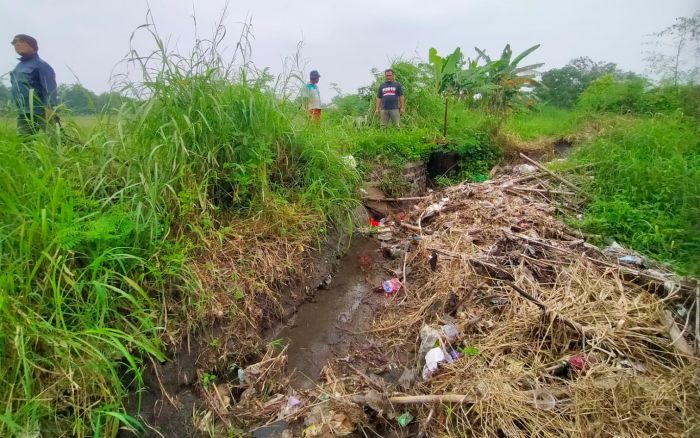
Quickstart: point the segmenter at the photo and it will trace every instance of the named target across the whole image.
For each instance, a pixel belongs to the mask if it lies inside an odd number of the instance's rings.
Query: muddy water
[[[374,312],[384,301],[382,294],[372,292],[373,288],[381,282],[376,267],[378,261],[381,257],[378,243],[373,239],[358,235],[353,238],[349,251],[341,258],[336,272],[332,275],[330,284],[318,290],[313,300],[301,305],[286,326],[282,327],[274,337],[284,339],[287,343],[288,366],[292,386],[298,389],[305,389],[313,386],[330,357],[344,357],[348,355],[353,345],[363,340],[353,333],[364,331],[372,321]]]

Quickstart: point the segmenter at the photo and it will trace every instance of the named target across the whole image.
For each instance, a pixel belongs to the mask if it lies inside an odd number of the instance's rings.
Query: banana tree
[[[433,67],[434,71],[435,91],[444,97],[445,103],[443,135],[447,136],[448,94],[454,91],[454,77],[460,70],[463,57],[460,48],[457,47],[454,52],[446,57],[439,56],[435,48],[430,48],[429,53],[429,62]]]
[[[540,63],[532,64],[520,67],[518,66],[523,59],[540,47],[538,44],[527,49],[518,55],[514,57],[510,45],[507,43],[499,59],[493,60],[482,50],[475,47],[476,51],[485,62],[484,69],[488,83],[496,86],[495,92],[490,93],[488,102],[491,110],[499,113],[503,113],[512,106],[519,95],[523,87],[539,85],[535,78],[537,73],[536,69],[544,65],[544,63]]]
[[[468,58],[464,68],[455,74],[454,79],[454,87],[458,95],[461,99],[465,99],[469,101],[474,100],[475,96],[489,96],[497,90],[498,86],[490,82],[489,75],[492,68],[492,64],[480,65],[481,54],[474,59]]]

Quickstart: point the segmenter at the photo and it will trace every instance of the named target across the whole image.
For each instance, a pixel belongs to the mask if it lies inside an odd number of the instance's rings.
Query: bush
[[[607,74],[592,82],[590,86],[580,95],[578,102],[578,108],[585,111],[600,112],[605,112],[626,113],[638,111],[638,106],[647,85],[647,81],[640,78],[635,78],[618,80],[611,74]]]
[[[700,86],[694,85],[686,85],[682,86],[663,86],[650,89],[643,94],[638,104],[638,112],[651,115],[660,113],[667,114],[677,111],[687,116],[700,120]]]

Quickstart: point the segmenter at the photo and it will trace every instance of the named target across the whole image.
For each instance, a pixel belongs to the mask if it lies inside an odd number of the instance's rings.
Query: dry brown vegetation
[[[393,243],[408,249],[404,261],[405,280],[401,292],[389,299],[366,336],[370,341],[349,357],[335,359],[325,368],[324,377],[315,389],[295,392],[286,387],[285,353],[269,350],[246,371],[253,379],[245,385],[221,384],[204,390],[209,409],[196,413],[195,423],[200,430],[215,434],[234,428],[251,431],[280,420],[289,425],[288,436],[341,436],[350,434],[408,436],[694,436],[700,423],[700,384],[695,335],[696,282],[674,276],[663,267],[647,261],[647,268],[619,264],[617,256],[587,243],[581,232],[569,228],[554,216],[556,206],[567,202],[575,208],[581,195],[548,175],[530,170],[524,176],[506,168],[505,174],[483,184],[461,184],[433,194],[402,216],[404,226],[390,221]],[[211,247],[199,265],[200,277],[208,288],[226,290],[226,278],[237,277],[236,284],[247,284],[245,299],[217,304],[224,312],[258,316],[227,332],[252,333],[268,314],[279,316],[279,289],[269,287],[278,278],[294,277],[290,268],[305,256],[304,242],[257,239],[249,246],[250,233],[233,234]],[[449,343],[445,337],[439,343],[447,351],[463,351],[462,357],[441,366],[429,380],[419,378],[423,359],[417,356],[421,329],[426,325],[438,328],[444,324],[456,324],[460,335]],[[393,370],[416,370],[416,383],[400,382]],[[409,412],[416,418],[405,428],[397,425],[398,414]],[[260,345],[260,338],[245,341],[231,337],[230,346]],[[440,212],[430,216],[429,206],[448,197]],[[434,253],[439,260],[434,271],[427,261]],[[300,406],[289,407],[293,396],[301,401]],[[227,271],[209,269],[213,266],[227,266]]]
[[[693,353],[692,314],[696,283],[675,277],[658,266],[648,269],[620,266],[615,258],[586,243],[579,232],[570,229],[553,216],[552,193],[513,190],[525,181],[537,182],[529,188],[556,191],[541,173],[532,177],[501,177],[484,184],[463,184],[433,195],[415,208],[405,221],[419,226],[420,239],[407,254],[407,279],[402,290],[378,317],[371,334],[386,346],[385,351],[404,350],[412,353],[415,360],[401,365],[410,369],[420,365],[421,358],[415,356],[422,326],[455,323],[460,333],[454,342],[440,341],[446,350],[470,347],[475,353],[441,365],[435,376],[406,390],[389,379],[378,379],[370,372],[382,358],[360,351],[348,360],[339,360],[326,369],[326,381],[309,400],[326,401],[332,415],[356,419],[366,433],[400,430],[395,416],[408,409],[417,419],[401,433],[411,436],[423,433],[427,436],[692,436],[700,423],[699,368]],[[664,312],[685,308],[689,316],[672,323],[685,331],[680,339],[672,339]],[[450,198],[442,212],[425,220],[426,207],[444,197]],[[327,421],[315,432],[345,434],[338,422]],[[432,272],[427,261],[433,252],[438,253],[438,268]],[[357,417],[357,404],[369,406],[365,416]],[[310,408],[296,413],[300,419]]]

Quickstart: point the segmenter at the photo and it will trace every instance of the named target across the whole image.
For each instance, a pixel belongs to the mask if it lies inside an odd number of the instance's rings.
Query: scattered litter
[[[389,241],[393,239],[393,234],[391,230],[391,227],[382,225],[381,224],[375,229],[376,233],[376,238],[381,241],[385,241],[383,242]]]
[[[439,341],[441,336],[441,332],[435,328],[429,325],[425,325],[421,328],[420,333],[421,343],[418,351],[418,355],[422,361],[430,349],[434,348]]]
[[[380,226],[380,223],[374,219],[373,218],[369,218],[369,221],[370,227],[376,228]]]
[[[447,342],[454,342],[457,338],[459,334],[459,330],[457,326],[454,324],[446,324],[442,326],[442,332],[444,335]]]
[[[427,207],[422,216],[422,220],[426,220],[426,219],[430,218],[440,212],[446,206],[449,201],[449,197],[444,197],[438,202],[432,204]]]
[[[422,372],[422,378],[427,381],[438,368],[438,364],[447,360],[444,352],[441,347],[435,347],[429,350],[425,356],[425,365]]]
[[[532,190],[509,193],[508,179],[496,173],[487,184],[468,183],[439,191],[407,212],[405,223],[421,226],[422,239],[414,228],[393,229],[393,240],[403,235],[410,243],[411,257],[406,257],[406,273],[412,268],[411,293],[383,309],[373,324],[371,333],[349,360],[363,360],[362,372],[348,374],[345,365],[330,360],[317,389],[305,394],[300,410],[306,415],[319,400],[346,415],[344,421],[360,426],[380,422],[388,426],[386,433],[400,434],[401,417],[410,410],[421,413],[407,427],[420,423],[426,436],[446,436],[447,403],[471,402],[480,409],[452,409],[455,424],[469,424],[473,436],[494,436],[512,430],[525,436],[556,436],[591,421],[611,436],[647,436],[651,429],[659,435],[680,436],[697,422],[700,397],[696,390],[697,362],[689,355],[680,353],[668,340],[680,337],[692,344],[694,326],[680,332],[686,319],[695,324],[691,308],[675,306],[688,294],[688,283],[614,242],[605,251],[585,241],[585,237],[552,215],[553,205],[570,205],[578,212],[585,207],[584,201],[544,173],[526,183]],[[305,436],[332,436],[337,414],[329,408],[307,425]],[[383,278],[402,279],[403,263],[375,260],[389,274],[375,282],[379,292],[385,292]],[[656,269],[614,268],[625,256],[639,256]],[[433,252],[439,252],[439,275],[431,274],[428,262]],[[391,228],[377,221],[375,233],[391,232]],[[398,245],[396,241],[383,244],[386,256]],[[664,309],[672,312],[668,324],[659,320]],[[433,220],[420,223],[421,215],[428,214],[432,205]],[[260,374],[247,376],[252,390]],[[357,405],[355,395],[368,393],[372,393]],[[348,413],[350,403],[360,411],[357,417]],[[459,316],[456,321],[445,320],[445,313]],[[290,401],[283,398],[275,414]],[[449,207],[441,201],[444,197],[453,200]],[[445,373],[441,368],[458,359]],[[645,292],[651,282],[656,293]],[[677,325],[678,334],[665,333]],[[418,346],[413,337],[420,328]],[[663,300],[667,294],[674,294],[675,299]],[[386,378],[377,382],[374,372]],[[402,406],[395,415],[392,407]],[[231,411],[242,403],[232,403]]]
[[[642,364],[638,362],[625,359],[620,361],[620,365],[624,368],[629,368],[641,373],[645,373],[647,371],[645,366]]]
[[[299,398],[295,396],[290,396],[288,399],[287,405],[292,407],[296,407],[302,404],[302,400]]]
[[[414,418],[410,412],[405,412],[398,416],[397,419],[398,423],[403,427],[405,427],[412,422]]]
[[[332,276],[333,275],[329,274],[325,277],[324,278],[319,286],[320,289],[328,289],[330,286],[332,282]]]
[[[601,252],[609,257],[615,257],[620,264],[640,268],[645,268],[647,264],[645,258],[633,251],[628,249],[614,241]]]
[[[432,251],[431,255],[429,259],[429,265],[432,271],[435,272],[437,268],[438,258],[436,251]]]
[[[547,411],[553,410],[556,406],[557,401],[553,394],[543,389],[537,389],[532,391],[533,395],[533,399],[532,403],[536,408]]]
[[[603,253],[607,255],[616,255],[623,254],[627,253],[627,250],[618,243],[616,241],[612,241],[609,246],[604,249],[603,248]]]
[[[393,294],[401,289],[401,283],[399,279],[397,278],[392,278],[388,280],[385,280],[382,284],[383,289],[386,294],[389,295]]]
[[[405,251],[401,245],[388,245],[383,242],[381,249],[382,249],[382,253],[386,258],[395,259],[402,258],[405,253]]]
[[[283,406],[278,415],[278,418],[283,418],[288,416],[298,411],[302,405],[302,401],[299,397],[292,395],[287,398],[287,403]]]
[[[320,436],[323,432],[323,430],[322,426],[316,424],[312,424],[308,426],[303,430],[303,437],[313,437]]]
[[[677,304],[675,307],[675,309],[676,313],[679,317],[684,318],[687,316],[688,312],[686,308],[682,305],[681,304]]]
[[[402,374],[398,380],[399,385],[405,390],[410,390],[416,382],[417,378],[417,373],[415,369],[411,368],[405,368]]]
[[[634,255],[624,255],[626,256],[619,257],[618,260],[619,263],[632,266],[640,267],[644,267],[644,259],[641,257]]]
[[[242,386],[247,384],[246,375],[244,369],[240,368],[237,371],[237,375],[238,379]]]
[[[570,357],[568,360],[568,364],[575,369],[580,371],[584,371],[588,366],[585,358],[582,353],[581,354]]]
[[[344,163],[349,167],[356,170],[357,164],[356,160],[353,155],[347,155],[342,157]]]
[[[522,165],[515,166],[514,169],[517,173],[524,175],[530,175],[535,173],[539,170],[534,165],[528,164],[520,164]]]

